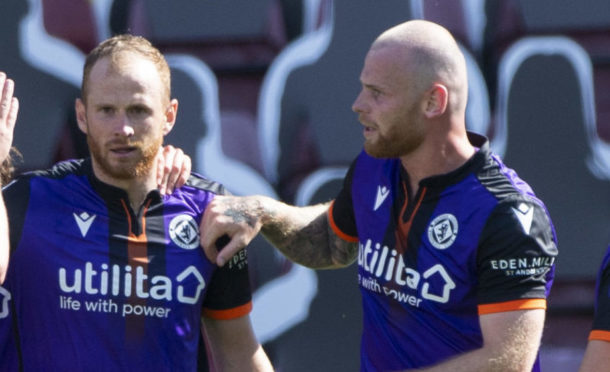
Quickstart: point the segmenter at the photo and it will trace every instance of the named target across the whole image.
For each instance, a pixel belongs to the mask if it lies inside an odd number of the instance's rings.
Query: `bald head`
[[[461,111],[465,110],[467,95],[467,80],[465,59],[452,35],[446,29],[439,25],[428,21],[420,20],[413,20],[398,25],[387,30],[376,39],[371,47],[371,52],[383,48],[392,48],[397,58],[401,59],[401,64],[405,65],[405,72],[409,77],[409,81],[416,85],[416,89],[422,92],[428,89],[432,84],[437,83],[445,85],[449,92],[449,105],[452,111]]]

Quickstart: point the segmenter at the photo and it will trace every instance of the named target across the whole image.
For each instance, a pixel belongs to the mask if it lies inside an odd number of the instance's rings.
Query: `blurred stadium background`
[[[361,132],[351,105],[359,90],[358,77],[365,54],[372,41],[382,30],[408,19],[422,18],[438,22],[454,32],[468,59],[470,92],[467,120],[470,129],[490,136],[493,148],[531,184],[550,210],[559,238],[560,254],[542,347],[543,370],[575,371],[581,358],[592,318],[595,276],[610,236],[610,2],[602,0],[127,0],[2,0],[0,7],[0,68],[16,81],[21,110],[14,143],[25,156],[20,170],[44,168],[61,159],[87,156],[86,144],[75,123],[73,105],[79,91],[84,56],[100,41],[116,33],[128,32],[145,36],[166,54],[173,73],[173,94],[180,102],[178,121],[167,142],[182,148],[193,158],[194,170],[223,183],[235,194],[266,194],[298,205],[332,199],[351,160],[361,148]],[[355,371],[359,367],[360,302],[354,267],[338,271],[312,271],[285,261],[262,239],[256,240],[249,256],[256,305],[252,317],[257,333],[278,371]]]

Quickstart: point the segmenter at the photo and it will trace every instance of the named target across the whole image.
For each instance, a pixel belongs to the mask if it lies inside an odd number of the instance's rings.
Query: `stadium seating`
[[[546,366],[566,367],[567,351],[548,350],[548,345],[567,344],[579,348],[585,341],[592,301],[591,286],[602,254],[610,239],[609,219],[610,135],[610,3],[606,0],[462,0],[440,1],[418,0],[258,0],[193,1],[189,0],[3,0],[0,7],[1,49],[0,68],[17,81],[17,93],[22,105],[14,143],[24,154],[23,170],[46,167],[56,160],[87,155],[84,138],[74,123],[73,102],[78,93],[84,53],[111,33],[130,31],[148,37],[167,54],[173,76],[173,93],[181,102],[176,128],[167,139],[193,156],[194,169],[222,182],[236,194],[261,193],[299,204],[328,200],[338,191],[341,176],[362,145],[360,127],[350,107],[360,88],[358,78],[366,50],[381,30],[411,18],[423,18],[443,24],[455,34],[467,59],[470,89],[467,122],[468,128],[491,136],[493,148],[529,182],[547,205],[557,228],[561,253],[545,333]],[[360,321],[355,269],[313,272],[285,261],[260,237],[249,257],[253,287],[263,291],[255,295],[254,323],[278,370],[358,370],[357,352]],[[570,363],[577,364],[578,350],[570,349]],[[292,307],[272,306],[290,298]],[[294,300],[286,291],[303,295]]]
[[[355,284],[357,276],[357,264],[347,268],[339,270],[319,270],[313,271],[303,268],[298,268],[298,272],[306,270],[314,277],[317,288],[315,292],[302,291],[295,297],[301,302],[301,294],[312,296],[311,303],[305,314],[301,308],[298,313],[303,315],[302,323],[298,323],[292,328],[277,333],[275,339],[265,345],[273,357],[276,370],[295,371],[355,371],[359,369],[359,353],[362,313],[358,288]],[[297,205],[309,205],[328,201],[336,195],[341,187],[343,178],[347,171],[347,167],[322,167],[309,174],[300,185],[295,196]]]
[[[96,18],[90,1],[84,0],[42,0],[43,21],[46,32],[51,36],[68,42],[79,49],[83,53],[87,53],[96,45],[99,40]],[[70,12],[65,10],[70,8]],[[96,1],[99,3],[104,1]]]
[[[435,1],[416,0],[411,2],[414,14],[414,18],[420,18],[432,21],[442,25],[452,32],[455,38],[459,41],[478,59],[482,49],[485,24],[485,11],[484,13],[485,0],[459,0],[443,2]]]
[[[359,76],[365,54],[375,37],[384,29],[409,19],[409,7],[407,2],[400,0],[391,0],[380,2],[358,0],[347,2],[330,2],[330,12],[323,19],[322,26],[315,32],[295,41],[283,50],[268,70],[261,91],[258,124],[267,176],[274,182],[282,197],[291,201],[301,179],[319,166],[347,165],[360,150],[362,143],[356,116],[351,110],[351,105],[359,91]]]
[[[69,112],[73,111],[74,100],[78,95],[80,80],[78,73],[82,65],[74,66],[82,53],[76,48],[59,39],[47,35],[44,26],[41,0],[6,0],[2,5],[0,12],[0,22],[2,29],[1,48],[0,69],[17,82],[16,95],[20,100],[19,122],[15,129],[14,144],[23,154],[23,163],[18,167],[23,170],[46,168],[54,162],[57,144],[60,140],[65,124],[69,119]],[[57,64],[57,60],[62,61],[61,65]]]
[[[610,28],[610,2],[603,0],[584,0],[576,2],[568,0],[541,0],[537,1],[517,0],[495,0],[486,2],[487,29],[485,37],[484,57],[485,73],[490,85],[490,93],[495,95],[495,74],[502,54],[514,42],[525,36],[544,36],[561,35],[571,38],[584,48],[592,60],[598,132],[603,141],[610,142],[610,93],[605,88],[610,81]]]
[[[590,277],[592,267],[598,266],[605,247],[610,240],[610,232],[607,228],[610,224],[610,185],[607,179],[596,178],[594,173],[588,165],[593,165],[592,146],[596,141],[593,82],[591,63],[588,55],[575,41],[562,37],[546,37],[540,36],[523,38],[512,45],[502,57],[498,71],[499,77],[492,149],[504,156],[505,164],[518,170],[520,176],[528,181],[549,209],[557,231],[561,254],[557,267],[557,277],[564,280]]]

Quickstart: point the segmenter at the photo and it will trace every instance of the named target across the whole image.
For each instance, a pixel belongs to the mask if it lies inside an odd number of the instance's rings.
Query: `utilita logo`
[[[59,287],[66,294],[76,294],[85,293],[91,295],[103,295],[133,297],[145,299],[149,297],[153,299],[171,301],[175,299],[184,304],[196,304],[206,284],[203,277],[196,267],[192,266],[187,267],[173,279],[163,275],[157,275],[149,277],[141,266],[133,267],[129,265],[115,265],[101,264],[96,270],[91,262],[86,262],[84,269],[74,269],[71,273],[65,268],[59,268]],[[131,292],[133,287],[135,291]]]
[[[418,291],[423,299],[429,300],[441,303],[447,303],[450,298],[451,291],[456,288],[456,285],[444,267],[440,264],[436,264],[421,273],[414,269],[407,266],[402,256],[395,249],[391,249],[387,246],[382,246],[378,243],[373,244],[370,239],[364,244],[360,243],[358,263],[364,272],[368,273],[368,279],[362,279],[361,283],[366,289],[379,288],[375,291],[380,292],[381,286],[376,279],[382,279],[389,283],[391,281],[403,288]],[[430,283],[433,281],[443,284],[437,287],[435,294]],[[390,291],[385,291],[387,296]]]

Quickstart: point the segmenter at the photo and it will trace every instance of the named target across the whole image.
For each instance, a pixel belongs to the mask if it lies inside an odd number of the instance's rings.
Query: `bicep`
[[[545,318],[545,309],[530,309],[528,310],[519,310],[502,312],[480,315],[480,324],[483,337],[484,348],[488,350],[493,354],[500,366],[506,370],[525,371],[530,369],[535,361],[540,344]]]
[[[250,316],[246,315],[238,318],[225,320],[220,320],[204,317],[203,320],[204,328],[210,341],[214,348],[218,348],[222,351],[231,351],[240,350],[246,347],[250,347],[257,344],[249,317]]]
[[[580,367],[579,372],[593,372],[599,370],[600,366],[606,366],[610,365],[610,342],[602,340],[590,340],[588,343],[583,360],[582,364]]]
[[[257,341],[252,328],[249,316],[247,315],[238,318],[225,320],[220,320],[209,318],[203,318],[203,324],[213,357],[214,364],[222,371],[265,370],[265,368],[261,369],[255,366],[268,363],[268,361],[261,346]]]

